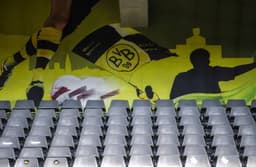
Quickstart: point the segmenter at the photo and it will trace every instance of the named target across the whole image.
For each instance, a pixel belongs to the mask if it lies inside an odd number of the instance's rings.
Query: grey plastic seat
[[[177,125],[177,123],[175,117],[162,116],[158,116],[156,119],[156,120],[155,124],[159,126],[162,125]]]
[[[132,108],[142,106],[146,106],[147,107],[151,106],[151,104],[149,100],[147,100],[135,99],[134,101],[133,99]]]
[[[72,155],[69,147],[50,147],[48,151],[47,158],[72,158]],[[46,160],[47,162],[47,159]]]
[[[56,113],[54,109],[38,109],[35,115],[35,117],[49,117],[53,119],[56,119]]]
[[[52,109],[57,110],[58,108],[58,104],[57,100],[41,100],[39,104],[38,109]]]
[[[165,107],[167,107],[170,108],[168,107],[173,108],[176,106],[174,106],[174,102],[172,100],[168,99],[160,99],[158,100],[157,100],[155,105],[156,105],[157,110],[160,108]]]
[[[131,135],[142,134],[149,135],[153,136],[154,135],[153,132],[152,127],[151,127],[147,125],[134,125],[131,132]]]
[[[256,135],[256,126],[254,125],[241,125],[240,127],[239,125],[238,136],[249,135]]]
[[[128,122],[127,117],[123,116],[118,116],[117,115],[109,117],[107,122],[106,125],[108,126],[115,125],[124,126],[128,126],[129,123]]]
[[[16,127],[14,127],[6,126],[3,131],[2,136],[6,136],[13,137],[21,138],[25,139],[26,135],[25,137],[25,133],[23,128],[18,126]]]
[[[204,136],[202,135],[185,135],[184,138],[182,145],[182,146],[195,145],[202,146],[206,146],[205,139],[204,141]]]
[[[249,125],[256,125],[254,120],[253,117],[252,117],[248,115],[244,116],[236,116],[234,119],[233,126],[237,126],[240,127],[238,126]]]
[[[207,126],[222,125],[227,125],[228,124],[229,125],[230,124],[227,118],[228,117],[225,117],[221,115],[212,115],[214,116],[210,116],[207,124],[209,125]]]
[[[223,145],[225,146],[220,146],[216,147],[216,149],[214,155],[214,156],[218,157],[218,156],[233,155],[239,156],[238,150],[237,149],[235,145]]]
[[[211,136],[220,135],[228,135],[233,136],[234,134],[234,133],[231,126],[227,124],[228,125],[216,125],[212,126],[211,135]]]
[[[97,162],[96,157],[92,156],[85,156],[80,157],[76,157],[73,164],[73,167],[99,167]]]
[[[34,158],[18,158],[15,162],[15,163],[14,167],[40,167],[39,164],[38,159]]]
[[[8,100],[0,100],[0,109],[2,110],[9,111],[11,108],[11,102]]]
[[[54,147],[67,147],[74,148],[75,144],[74,145],[73,137],[69,135],[55,135],[53,138],[52,143],[51,141],[51,146]]]
[[[185,125],[182,132],[183,135],[194,134],[201,135],[205,136],[205,134],[204,130],[202,126],[197,124],[192,124],[190,125]]]
[[[44,167],[57,167],[55,166],[62,167],[69,167],[67,159],[62,157],[50,157],[46,158],[46,159],[44,163]]]
[[[15,160],[16,158],[15,153],[13,148],[0,148],[0,159],[8,159]]]
[[[45,158],[42,148],[24,148],[26,147],[22,148],[22,149],[19,155],[19,158],[30,158],[39,159],[43,159]]]
[[[254,156],[250,156],[247,158],[247,162],[246,167],[254,167],[256,164],[256,157]]]
[[[42,117],[35,117],[34,121],[33,122],[32,127],[35,126],[44,126],[50,128],[54,128],[54,126],[55,126],[52,118],[51,117],[47,117],[46,116]]]
[[[61,109],[60,112],[59,117],[73,117],[80,118],[80,113],[78,109]]]
[[[180,99],[178,102],[178,107],[177,105],[178,108],[186,106],[190,106],[197,107],[197,103],[195,99]]]
[[[0,138],[0,148],[10,148],[19,149],[21,148],[20,143],[17,137],[13,137],[3,136],[1,137]]]
[[[105,109],[105,104],[103,100],[88,100],[85,107],[86,109],[90,108],[94,108]]]
[[[6,159],[0,159],[0,167],[10,167],[10,164],[9,159],[5,158]]]
[[[241,147],[256,146],[256,135],[243,135],[241,139],[240,147]]]
[[[54,135],[59,135],[57,136],[62,135],[68,135],[74,137],[78,137],[78,133],[77,132],[76,127],[72,126],[57,126],[56,130]]]
[[[125,137],[123,135],[111,134],[109,135],[108,135],[105,137],[104,146],[108,145],[112,145],[115,144],[123,146],[127,146],[127,143]]]
[[[134,145],[132,145],[129,153],[130,156],[137,155],[148,155],[153,156],[152,150],[150,145],[136,144]]]
[[[233,136],[223,135],[217,135],[213,136],[212,146],[218,146],[216,147],[221,146],[232,145],[236,145],[235,141],[234,140]]]
[[[185,166],[183,167],[200,167],[198,166],[203,167],[211,167],[208,156],[206,155],[188,155],[186,159]]]
[[[184,150],[183,156],[184,154],[184,156],[188,156],[203,155],[207,155],[207,153],[204,146],[200,145],[187,145]]]
[[[126,167],[126,163],[125,162],[124,157],[119,155],[120,156],[106,155],[108,156],[104,156],[102,160],[101,167]]]
[[[156,116],[164,116],[177,117],[177,115],[176,111],[174,107],[166,107],[168,106],[164,107],[166,106],[157,108],[156,112],[155,113]]]
[[[133,107],[132,115],[133,117],[140,116],[153,116],[152,109],[151,111],[151,106],[135,106],[137,107]]]
[[[110,144],[106,145],[103,152],[103,156],[120,156],[125,157],[126,155],[126,151],[124,146],[116,144]]]
[[[48,138],[51,138],[52,137],[52,133],[50,127],[42,126],[32,126],[31,130],[30,128],[29,136],[44,136]]]
[[[85,111],[83,113],[83,117],[89,117],[93,116],[98,117],[103,117],[104,115],[104,111],[103,113],[102,109],[94,108],[87,108],[89,109],[85,109]]]
[[[131,145],[137,145],[141,144],[154,146],[153,145],[153,141],[151,135],[146,135],[136,134],[138,135],[133,135],[131,141]]]
[[[245,146],[244,149],[243,156],[245,157],[252,156],[256,156],[256,146]]]
[[[96,146],[86,145],[79,145],[76,150],[75,155],[75,157],[91,157],[89,156],[99,157],[99,154]]]
[[[119,135],[128,136],[129,135],[128,132],[127,128],[125,126],[115,125],[112,125],[108,126],[108,128],[106,134],[107,135],[115,134]]]
[[[91,134],[93,135],[88,135],[82,136],[80,137],[78,145],[80,146],[84,146],[88,145],[100,147],[102,146],[101,141],[98,135]]]
[[[199,117],[200,115],[199,110],[197,106],[184,106],[180,107],[180,108],[178,113],[179,117],[188,116],[194,116]]]
[[[127,111],[125,107],[124,108],[120,107],[110,107],[107,113],[106,112],[107,116],[111,117],[109,116],[123,116],[128,117],[128,115]]]
[[[6,110],[0,109],[0,120],[7,120],[8,119],[7,116]]]
[[[47,140],[45,136],[27,136],[26,141],[25,139],[24,147],[33,147],[44,148],[48,148],[48,145]]]
[[[15,104],[14,109],[30,109],[31,111],[35,111],[35,104],[33,100],[16,100]]]
[[[92,135],[103,136],[103,134],[100,126],[96,125],[87,125],[83,127],[81,132],[80,135],[81,136],[88,135]]]
[[[226,108],[225,110],[224,106],[211,106],[207,108],[205,114],[205,116],[212,116],[217,115],[226,116],[227,115],[226,112]]]
[[[16,109],[13,109],[11,112],[10,118],[11,117],[23,117],[27,119],[31,119],[30,120],[32,119],[32,115],[30,110],[28,109],[18,109],[20,110]]]
[[[189,125],[187,126],[192,125],[201,125],[200,119],[198,117],[190,116],[185,116],[181,117],[179,125],[182,126],[184,126]]]
[[[128,167],[152,167],[154,166],[153,163],[151,156],[147,155],[134,155],[130,157],[130,161],[129,162]]]
[[[68,108],[75,109],[80,109],[81,111],[82,107],[81,102],[79,100],[67,99],[69,100],[65,100],[60,107],[63,109],[70,109]]]
[[[151,118],[147,116],[136,116],[138,117],[133,117],[131,124],[132,126],[137,125],[145,125],[152,126],[153,123],[152,122]]]
[[[57,125],[60,126],[70,126],[74,127],[79,128],[80,126],[78,119],[75,117],[61,117],[61,119],[60,117]]]
[[[246,106],[238,106],[236,107],[232,107],[230,114],[230,116],[236,117],[237,116],[243,116],[250,115],[251,116],[250,108]]]
[[[179,135],[179,131],[178,130],[177,125],[159,125],[157,131],[157,135],[166,134],[174,134]]]
[[[206,99],[202,100],[202,103],[201,108],[206,109],[209,107],[218,106],[222,106],[222,105],[219,99]]]
[[[3,124],[1,118],[0,120],[0,130],[3,130],[4,125]]]
[[[226,107],[229,108],[241,106],[246,106],[246,103],[244,99],[228,99],[227,104],[226,102]]]
[[[180,145],[179,140],[177,136],[178,135],[172,134],[160,134],[158,137],[156,145],[160,146],[161,145],[173,145],[178,146]]]
[[[109,111],[112,107],[116,108],[114,107],[129,109],[129,102],[126,100],[120,100],[115,99],[111,100]]]
[[[172,166],[178,167],[182,167],[182,163],[179,155],[161,155],[161,157],[160,155],[157,163],[157,167],[174,167]]]
[[[175,156],[173,155],[177,156],[180,156],[180,153],[177,145],[169,144],[161,144],[160,146],[159,144],[156,155],[158,156],[167,155],[172,156],[170,155]]]
[[[230,155],[224,155],[226,156],[221,156],[217,157],[216,167],[232,167],[230,166],[235,167],[242,167],[241,162],[238,156]]]
[[[101,126],[105,125],[103,123],[103,119],[102,121],[101,117],[93,116],[88,117],[90,116],[84,118],[82,123],[82,127],[89,125],[94,125]]]
[[[12,127],[20,127],[24,129],[28,129],[29,128],[28,121],[27,122],[26,118],[22,117],[10,117],[7,122],[6,126],[9,127],[7,126]]]

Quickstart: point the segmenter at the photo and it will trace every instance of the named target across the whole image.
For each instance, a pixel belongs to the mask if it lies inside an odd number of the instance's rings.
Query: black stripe
[[[28,42],[27,40],[26,46],[25,44],[27,54],[30,56],[32,56],[36,54],[36,49],[33,45],[31,37]]]
[[[35,68],[41,68],[45,69],[50,60],[44,57],[37,57],[36,60],[36,64]]]
[[[50,50],[56,52],[59,46],[59,44],[56,44],[52,42],[45,40],[39,40],[38,43],[38,49],[45,49]]]
[[[24,58],[23,58],[20,52],[18,52],[14,54],[14,58],[15,62],[19,63],[23,61],[24,60],[26,59]]]
[[[116,32],[116,31],[113,27],[109,26],[105,26],[103,27],[98,29],[93,32],[87,36],[76,45],[72,51],[80,56],[93,63],[95,63],[102,55],[107,50],[118,41],[122,38],[121,37],[120,34]]]
[[[134,35],[129,35],[123,38],[126,39],[124,40],[130,41],[134,43],[146,52],[147,52],[151,60],[157,60],[171,56],[172,56],[168,49],[160,46],[156,43],[152,41],[145,36],[141,34],[132,34]]]

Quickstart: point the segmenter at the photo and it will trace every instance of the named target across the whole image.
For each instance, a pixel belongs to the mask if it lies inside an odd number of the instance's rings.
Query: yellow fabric
[[[42,27],[40,31],[39,30],[38,40],[44,40],[49,41],[56,44],[59,44],[62,36],[62,31],[59,30],[55,28],[51,27]]]
[[[37,69],[33,69],[33,74],[32,81],[43,81],[43,77],[42,74],[44,69],[42,68],[35,68]]]

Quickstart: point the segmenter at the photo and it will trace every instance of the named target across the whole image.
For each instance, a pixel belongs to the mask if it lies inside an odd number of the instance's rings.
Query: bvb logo
[[[109,49],[106,55],[106,57],[107,63],[109,67],[116,71],[123,72],[129,72],[135,69],[139,63],[139,55],[135,48],[130,45],[126,44],[118,44]]]

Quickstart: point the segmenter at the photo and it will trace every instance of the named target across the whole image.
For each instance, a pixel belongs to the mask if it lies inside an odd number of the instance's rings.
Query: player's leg
[[[32,81],[27,89],[27,98],[35,101],[36,105],[38,105],[42,98],[44,93],[43,84],[43,79],[42,72],[46,67],[49,62],[55,54],[58,48],[61,41],[62,36],[62,32],[68,21],[70,13],[70,9],[72,2],[72,0],[52,0],[51,3],[51,9],[49,17],[48,17],[43,26],[40,30],[38,34],[37,40],[37,44],[36,63],[35,67],[33,71],[33,76]]]

